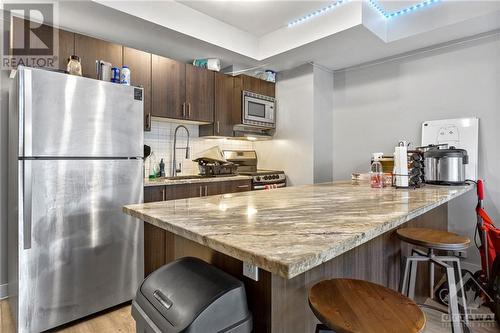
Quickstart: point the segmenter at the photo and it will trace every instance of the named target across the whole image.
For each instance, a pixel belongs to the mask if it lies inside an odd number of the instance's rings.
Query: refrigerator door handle
[[[24,77],[22,78],[24,87],[23,105],[22,110],[23,114],[24,128],[23,132],[24,138],[23,137],[24,145],[24,156],[32,156],[32,96],[32,71],[28,69],[23,71]]]
[[[32,172],[32,160],[25,160],[23,168],[24,177],[23,190],[23,247],[25,250],[31,248],[32,236]]]

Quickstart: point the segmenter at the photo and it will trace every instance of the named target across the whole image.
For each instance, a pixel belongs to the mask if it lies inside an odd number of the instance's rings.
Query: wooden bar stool
[[[459,251],[467,249],[470,244],[470,239],[447,231],[422,228],[403,228],[396,231],[398,238],[408,243],[418,246],[424,247],[428,249],[427,253],[417,249],[412,249],[412,255],[406,258],[405,268],[401,283],[400,291],[411,299],[415,299],[415,290],[418,262],[429,262],[430,296],[432,300],[434,291],[434,266],[437,265],[445,269],[449,288],[449,311],[451,316],[453,332],[462,332],[462,327],[460,322],[462,316],[467,326],[468,324],[467,307],[465,294],[463,291],[463,283],[459,258],[455,256],[439,256],[435,254],[435,250],[448,251]],[[461,310],[457,298],[460,293],[462,300]]]
[[[366,281],[351,279],[333,279],[319,282],[312,287],[309,294],[309,304],[316,317],[330,329],[337,333],[368,333],[372,332],[397,333],[406,332],[404,333],[421,332],[425,325],[426,320],[423,312],[413,300],[395,291],[380,285]],[[323,329],[317,328],[315,332],[319,332]]]

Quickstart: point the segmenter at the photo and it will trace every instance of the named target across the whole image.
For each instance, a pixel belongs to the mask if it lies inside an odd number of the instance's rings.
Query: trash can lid
[[[185,257],[179,259],[164,266],[155,271],[148,276],[140,287],[140,291],[143,295],[156,309],[169,322],[175,327],[179,329],[183,329],[190,325],[198,316],[201,312],[216,300],[231,290],[238,288],[244,288],[243,283],[237,279],[200,259],[191,257]]]

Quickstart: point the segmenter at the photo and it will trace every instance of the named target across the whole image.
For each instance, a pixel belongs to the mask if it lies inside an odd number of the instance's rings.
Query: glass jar
[[[72,55],[69,59],[68,61],[67,68],[68,73],[72,75],[82,76],[82,71],[80,59],[78,56],[74,55]]]

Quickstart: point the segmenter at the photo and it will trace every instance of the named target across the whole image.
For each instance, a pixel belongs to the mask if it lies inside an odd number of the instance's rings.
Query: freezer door
[[[126,204],[143,202],[142,160],[20,160],[24,170],[23,194],[20,209],[24,217],[19,226],[19,309],[18,332],[40,332],[132,299],[143,277],[143,222],[124,214],[121,207]]]
[[[20,156],[25,157],[136,157],[143,155],[143,89],[139,88],[59,73],[39,69],[23,68],[18,71],[20,87],[20,123],[24,124],[23,137],[24,146]]]

